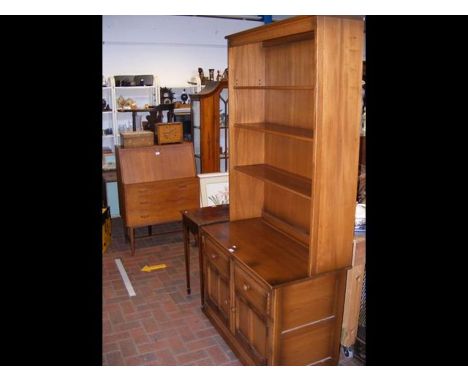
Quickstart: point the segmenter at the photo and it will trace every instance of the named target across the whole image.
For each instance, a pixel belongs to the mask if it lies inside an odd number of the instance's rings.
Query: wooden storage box
[[[183,143],[183,124],[180,122],[176,122],[172,123],[159,123],[155,124],[156,129],[155,134],[156,132],[156,138],[157,144],[179,143]]]
[[[108,207],[104,207],[106,208],[102,208],[102,253],[104,254],[110,244],[111,240],[111,223],[110,208]]]
[[[154,133],[150,131],[132,131],[128,132],[120,132],[121,138],[121,146],[125,148],[140,147],[146,147],[154,145]]]

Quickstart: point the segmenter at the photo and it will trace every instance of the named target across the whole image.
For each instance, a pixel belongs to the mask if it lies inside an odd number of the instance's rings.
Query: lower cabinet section
[[[346,269],[279,285],[270,285],[229,251],[203,232],[205,296],[205,304],[202,308],[204,312],[242,362],[247,365],[337,365],[339,357],[340,338],[346,278]]]

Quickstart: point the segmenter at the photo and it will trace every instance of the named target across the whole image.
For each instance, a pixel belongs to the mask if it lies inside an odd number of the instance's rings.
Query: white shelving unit
[[[145,121],[147,116],[149,115],[149,111],[139,111],[145,109],[144,105],[157,106],[160,102],[160,94],[158,80],[157,76],[153,75],[153,86],[115,86],[115,82],[114,80],[113,93],[113,97],[115,104],[115,111],[114,115],[116,128],[114,141],[116,145],[120,145],[120,131],[125,130],[129,131],[133,129],[133,114],[131,110],[120,110],[117,103],[120,96],[126,99],[130,98],[134,100],[137,105],[136,120],[135,126],[138,131],[141,126],[141,121]]]
[[[130,98],[134,100],[138,106],[138,110],[143,110],[145,105],[155,106],[160,103],[160,95],[158,77],[153,75],[153,86],[115,86],[115,76],[111,76],[109,79],[110,86],[102,87],[103,97],[113,110],[109,111],[103,111],[102,130],[103,130],[102,139],[102,147],[108,147],[115,153],[115,146],[120,144],[120,130],[131,130],[133,127],[133,113],[129,110],[119,110],[118,101],[120,96],[126,99]],[[137,121],[144,121],[149,112],[137,111]]]

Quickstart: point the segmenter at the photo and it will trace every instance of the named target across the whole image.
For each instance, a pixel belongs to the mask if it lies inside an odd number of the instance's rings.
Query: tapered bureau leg
[[[196,237],[198,242],[199,262],[200,283],[201,304],[202,308],[204,305],[204,279],[203,258],[203,248],[201,234],[199,230],[195,236]]]
[[[191,294],[190,281],[190,234],[188,224],[187,225],[184,219],[183,224],[184,248],[186,270],[186,272],[187,294]]]
[[[131,252],[131,256],[134,256],[135,254],[135,229],[133,228],[129,228],[130,240]]]

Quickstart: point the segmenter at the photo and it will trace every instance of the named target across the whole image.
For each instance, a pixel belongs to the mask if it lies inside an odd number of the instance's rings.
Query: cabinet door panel
[[[235,298],[235,335],[241,345],[249,352],[259,365],[266,365],[268,356],[268,327],[266,322],[256,314],[254,310],[250,307],[248,302],[241,297],[237,296]]]
[[[205,301],[228,326],[229,320],[229,283],[208,260],[205,267],[206,272],[205,281]]]

